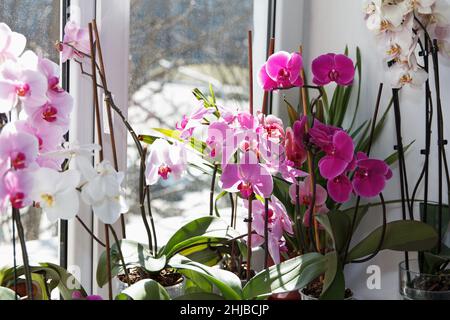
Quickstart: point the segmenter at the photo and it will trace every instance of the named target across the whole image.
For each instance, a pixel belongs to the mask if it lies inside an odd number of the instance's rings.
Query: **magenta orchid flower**
[[[357,166],[353,180],[353,187],[356,194],[363,197],[367,198],[371,198],[377,196],[385,189],[386,181],[392,178],[392,172],[388,165],[384,161],[376,159],[368,159],[366,155],[359,153],[358,155]]]
[[[311,206],[313,201],[313,192],[311,182],[311,177],[309,176],[299,183],[299,195],[300,205]],[[318,207],[323,206],[326,202],[328,197],[327,192],[321,185],[317,184],[316,183],[315,206]],[[296,184],[292,184],[290,187],[289,192],[292,204],[296,204]]]
[[[242,156],[240,164],[229,164],[224,167],[222,175],[219,184],[221,188],[228,192],[234,193],[239,192],[244,199],[249,199],[254,193],[264,198],[269,198],[273,190],[273,180],[271,175],[267,168],[259,163],[256,156],[253,152],[247,152]]]
[[[70,59],[77,58],[83,58],[85,54],[90,51],[90,44],[89,33],[87,28],[82,28],[74,21],[69,21],[66,25],[64,29],[64,37],[63,41],[60,45],[59,49],[62,55],[61,58],[63,63]]]
[[[187,160],[186,151],[183,145],[176,143],[170,145],[165,139],[158,139],[152,144],[147,161],[146,174],[147,185],[155,185],[161,177],[165,181],[171,176],[178,180],[184,172],[187,166]]]
[[[97,295],[86,295],[88,296],[83,295],[80,291],[74,291],[72,294],[72,300],[81,300],[96,301],[100,301],[104,299],[101,296]]]
[[[47,98],[46,93],[47,93],[48,85],[46,78],[39,72],[23,68],[19,63],[15,63],[11,61],[7,61],[2,66],[0,73],[0,113],[5,113],[10,111],[20,101],[29,106],[36,106],[44,104]]]
[[[3,210],[7,206],[9,202],[13,208],[17,209],[21,209],[32,204],[32,200],[29,196],[32,191],[33,185],[33,177],[28,170],[21,170],[17,171],[9,170],[2,174],[0,178],[0,196],[1,206]]]
[[[265,91],[269,91],[277,89],[285,89],[303,86],[304,82],[301,73],[303,66],[302,56],[298,53],[289,53],[284,51],[280,51],[272,55],[263,66],[260,71],[258,79],[260,85]]]
[[[294,131],[289,127],[286,131],[285,146],[286,156],[288,160],[292,161],[292,162],[296,168],[300,168],[307,159],[307,152],[304,147],[303,143],[299,143],[295,137]],[[299,128],[296,129],[299,130]]]
[[[339,85],[346,86],[352,84],[355,76],[355,70],[354,65],[352,60],[346,56],[341,54],[335,54],[331,53],[320,56],[313,61],[312,66],[312,71],[314,76],[313,81],[316,85],[323,86],[328,84],[331,82],[335,82]]]
[[[354,156],[354,144],[353,140],[346,132],[342,131],[338,131],[333,135],[331,143],[325,146],[323,151],[325,151],[327,155],[320,159],[319,164],[319,168],[321,176],[328,180],[333,179],[339,176],[344,173],[347,168],[352,161]]]
[[[269,253],[276,264],[280,263],[280,250],[284,245],[283,237],[284,233],[293,234],[293,229],[291,221],[284,206],[276,197],[272,196],[269,203],[268,218],[268,247]],[[252,235],[252,247],[258,247],[265,243],[265,225],[266,217],[265,206],[260,200],[252,200],[252,213],[253,221],[252,228],[257,233]],[[248,207],[248,200],[243,203]]]
[[[8,25],[4,23],[0,23],[0,65],[7,60],[16,60],[23,52],[26,46],[26,38],[21,34],[11,31]]]
[[[0,134],[0,162],[2,167],[5,166],[19,170],[27,168],[36,161],[38,150],[38,140],[33,136],[24,132],[9,132],[8,128]]]

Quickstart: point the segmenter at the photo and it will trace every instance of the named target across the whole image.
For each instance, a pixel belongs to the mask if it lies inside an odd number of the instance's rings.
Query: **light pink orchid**
[[[0,163],[2,167],[7,166],[19,170],[29,168],[36,161],[38,152],[38,140],[33,136],[24,132],[11,132],[8,130],[3,130],[0,136]]]
[[[61,58],[63,63],[70,59],[77,58],[83,58],[90,50],[90,45],[89,32],[87,28],[82,28],[74,21],[69,21],[66,25],[64,29],[64,38],[61,44],[59,49],[62,55]]]
[[[284,233],[293,234],[293,229],[291,221],[284,206],[276,197],[272,196],[269,203],[268,218],[268,249],[270,254],[275,263],[280,263],[280,250],[284,245],[283,237]],[[252,247],[257,247],[261,245],[265,242],[265,231],[266,217],[265,206],[260,200],[252,200],[252,215],[253,221],[252,228],[257,233],[252,235]],[[248,201],[243,202],[248,208]]]
[[[208,109],[203,106],[199,106],[201,107],[195,108],[193,112],[189,117],[183,116],[182,120],[176,124],[176,128],[180,133],[180,137],[183,139],[187,139],[193,136],[194,130],[202,125],[202,121],[204,117],[213,112],[214,110],[210,108]]]
[[[272,55],[267,61],[265,65],[261,68],[258,79],[260,85],[265,91],[269,91],[277,89],[286,89],[294,87],[299,87],[304,84],[301,72],[303,65],[302,56],[298,53],[289,53],[284,51],[280,51]]]
[[[266,116],[261,113],[258,115],[259,121],[259,125],[256,131],[263,139],[268,139],[275,143],[280,143],[284,140],[285,134],[283,123],[281,119],[273,115],[268,115]]]
[[[271,175],[267,168],[259,163],[256,155],[252,152],[247,152],[242,156],[240,164],[229,164],[225,166],[219,183],[219,186],[226,191],[233,193],[239,192],[242,197],[246,199],[250,198],[252,195],[256,194],[264,198],[268,198],[272,194],[273,188],[273,180]]]
[[[147,160],[146,175],[147,185],[155,185],[161,177],[165,181],[172,175],[175,179],[179,179],[187,167],[187,158],[186,151],[183,145],[176,143],[171,144],[163,139],[157,139],[151,146],[149,155]]]
[[[311,182],[311,177],[309,176],[299,183],[299,197],[300,205],[311,206],[313,201],[313,192]],[[316,183],[315,189],[316,187],[315,194],[315,206],[318,207],[322,206],[326,203],[327,197],[327,191],[320,185]],[[290,187],[289,192],[292,204],[296,204],[296,184],[292,184]]]
[[[12,170],[8,170],[0,176],[0,200],[2,209],[3,211],[9,202],[13,208],[17,209],[21,209],[32,204],[32,201],[30,197],[30,194],[33,188],[33,177],[31,173],[27,170],[22,170],[16,171]]]
[[[29,120],[34,126],[39,128],[45,126],[56,127],[61,128],[64,134],[68,131],[70,122],[70,117],[73,107],[73,99],[71,95],[63,91],[58,93],[53,93],[43,105],[35,107],[26,106],[25,111],[29,117]]]
[[[2,66],[0,72],[0,113],[5,113],[10,111],[20,101],[29,106],[36,106],[44,104],[47,98],[46,96],[48,85],[46,78],[39,72],[33,70],[25,69],[20,63],[16,63],[11,61],[7,61]]]
[[[26,46],[26,38],[21,34],[11,31],[8,25],[4,23],[0,23],[0,65],[7,60],[16,60],[23,52]]]

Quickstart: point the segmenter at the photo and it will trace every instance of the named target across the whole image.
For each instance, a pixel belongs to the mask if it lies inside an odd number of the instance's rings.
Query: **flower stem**
[[[213,216],[214,210],[214,195],[216,180],[218,169],[218,165],[216,164],[214,164],[214,168],[212,178],[210,192],[210,216]]]
[[[248,202],[248,215],[247,220],[248,226],[247,247],[247,270],[246,275],[247,281],[249,281],[251,277],[251,268],[252,248],[252,219],[253,221],[252,214],[252,210],[253,194],[249,197]]]
[[[125,275],[128,286],[132,285],[131,284],[127,267],[123,254],[120,241],[114,228],[110,225],[109,224],[109,228],[112,234],[115,241],[116,245],[118,249],[119,256],[121,260],[122,266],[124,270]]]
[[[27,295],[29,300],[34,300],[33,294],[32,277],[29,262],[24,231],[23,224],[22,226],[20,211],[17,209],[13,209],[13,219],[15,222],[17,227],[17,231],[20,242],[22,253],[23,260],[26,285]]]

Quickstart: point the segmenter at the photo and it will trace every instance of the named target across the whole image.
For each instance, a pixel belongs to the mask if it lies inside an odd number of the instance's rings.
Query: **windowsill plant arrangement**
[[[402,155],[396,152],[384,161],[371,157],[371,146],[383,128],[387,112],[378,120],[382,88],[372,119],[354,129],[355,120],[347,131],[341,128],[350,103],[356,69],[361,82],[361,59],[358,51],[356,67],[347,54],[325,54],[312,62],[313,85],[307,84],[301,53],[274,52],[259,71],[260,84],[266,92],[262,111],[255,114],[251,91],[249,111],[235,110],[218,105],[213,90],[208,97],[196,89],[194,93],[201,103],[189,117],[184,117],[174,129],[153,129],[151,135],[137,135],[115,102],[108,86],[97,27],[94,20],[87,29],[81,28],[73,22],[67,23],[64,39],[58,45],[64,62],[69,59],[78,64],[83,75],[92,79],[99,146],[63,145],[73,104],[70,95],[60,88],[56,65],[28,51],[24,53],[25,38],[1,24],[2,37],[7,40],[0,50],[0,97],[2,112],[10,115],[0,135],[1,169],[0,192],[4,214],[12,214],[21,244],[24,265],[0,272],[0,298],[46,299],[57,286],[65,299],[101,299],[88,294],[79,286],[78,290],[68,290],[67,279],[74,277],[61,267],[46,263],[35,267],[28,264],[20,210],[29,206],[41,207],[51,221],[78,219],[95,241],[106,248],[98,263],[97,280],[99,286],[108,285],[108,299],[252,299],[267,298],[277,294],[302,290],[303,295],[313,299],[342,299],[352,297],[346,287],[342,269],[346,264],[366,261],[385,249],[404,251],[426,251],[435,247],[438,236],[432,227],[422,222],[402,220],[387,223],[387,210],[382,191],[393,174],[389,166]],[[210,214],[184,225],[164,246],[158,246],[155,226],[151,212],[151,186],[160,179],[179,178],[189,164],[212,175]],[[120,240],[112,227],[127,210],[121,186],[124,174],[119,172],[116,157],[111,164],[103,158],[98,89],[104,91],[113,150],[115,155],[113,112],[119,116],[136,144],[141,158],[139,194],[141,214],[148,236],[148,243],[142,244],[126,239]],[[300,88],[302,103],[298,110],[286,102],[290,117],[290,127],[286,127],[281,119],[267,113],[268,91]],[[384,223],[356,245],[351,246],[352,236],[370,206],[381,206]],[[96,217],[105,224],[105,242],[99,240],[77,215],[80,200],[91,206]],[[214,203],[227,195],[233,202],[231,222],[222,220]],[[238,201],[248,209],[247,234],[239,234],[236,230]],[[254,247],[262,247],[265,253],[264,266],[261,271],[252,268],[252,253]],[[114,277],[123,282],[125,288],[114,298],[112,284]],[[337,84],[331,102],[327,97],[326,86],[333,82]],[[187,153],[198,154],[196,164],[187,163]],[[378,204],[362,204],[361,199],[381,198]],[[217,183],[223,191],[218,195],[213,194]],[[183,290],[166,290],[181,283]],[[94,155],[100,161],[95,167],[91,165]],[[207,139],[196,138],[203,130]],[[357,196],[356,205],[351,206],[353,195]],[[308,96],[314,92],[317,96],[310,101]],[[250,79],[253,67],[250,53]],[[109,238],[111,233],[115,239],[111,246]]]

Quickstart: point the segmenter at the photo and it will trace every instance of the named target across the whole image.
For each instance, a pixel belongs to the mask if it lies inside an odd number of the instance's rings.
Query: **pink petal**
[[[355,75],[355,68],[352,60],[346,56],[345,55],[339,54],[334,57],[335,61],[335,70],[338,72],[339,76],[337,82],[339,85],[343,85],[344,86],[349,85],[353,82]]]
[[[258,84],[266,91],[271,91],[277,88],[277,83],[268,76],[266,69],[266,65],[263,65],[258,75]]]
[[[333,70],[334,66],[334,56],[332,55],[322,55],[315,59],[312,64],[312,72],[314,76],[313,82],[318,85],[324,85],[328,84],[332,81],[331,80],[329,76],[330,72]]]
[[[353,188],[351,183],[348,177],[344,175],[342,175],[334,179],[328,180],[327,185],[327,189],[329,194],[332,199],[338,203],[345,203],[350,200],[351,195]]]
[[[238,186],[241,181],[238,170],[238,165],[232,164],[228,164],[230,165],[226,165],[224,169],[219,183],[220,187],[229,192],[237,192],[238,190]]]
[[[336,157],[328,156],[324,156],[319,162],[319,168],[321,176],[325,178],[326,179],[332,179],[340,175],[344,172],[348,165],[348,162],[347,162]]]
[[[349,163],[353,160],[354,154],[354,144],[353,140],[350,135],[349,135],[344,131],[339,131],[334,134],[333,139],[333,143],[335,147],[336,151],[336,156],[337,156],[341,159]]]
[[[353,181],[353,186],[356,194],[366,198],[370,198],[378,196],[383,190],[385,186],[386,182],[385,177],[380,175],[374,175],[369,178],[365,179],[358,178],[356,175]]]
[[[291,58],[291,55],[287,52],[283,51],[279,51],[271,56],[267,61],[266,65],[266,69],[267,73],[272,80],[276,80],[278,77],[280,70],[281,70],[287,67],[289,62]]]

